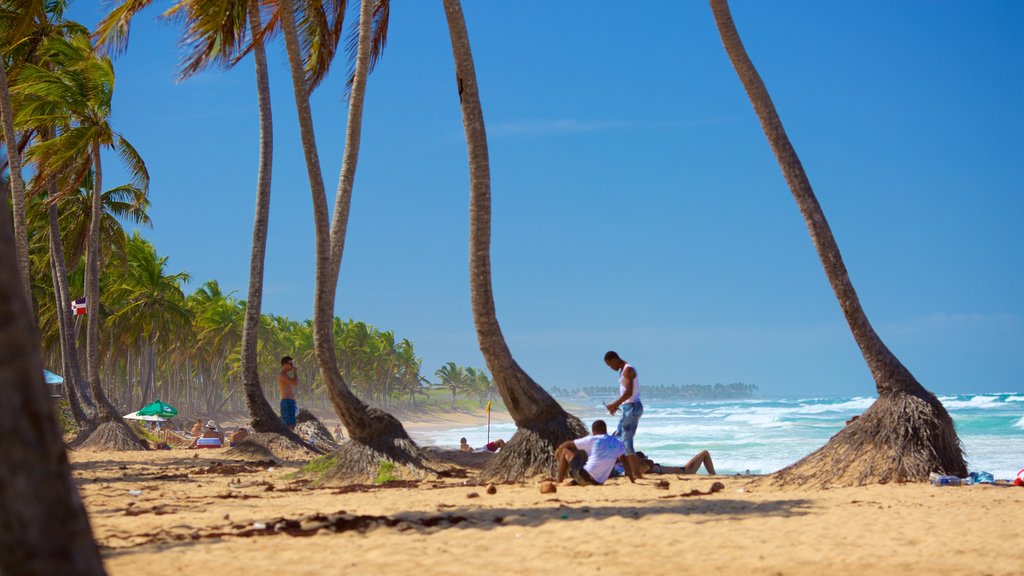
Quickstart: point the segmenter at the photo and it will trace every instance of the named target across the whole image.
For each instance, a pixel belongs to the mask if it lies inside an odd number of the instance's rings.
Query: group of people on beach
[[[602,485],[615,473],[617,465],[621,465],[624,473],[633,481],[647,473],[661,473],[694,474],[703,465],[712,476],[716,473],[708,450],[703,450],[682,467],[661,466],[634,449],[634,437],[643,412],[638,375],[635,367],[626,362],[613,350],[605,354],[604,361],[612,369],[619,373],[619,398],[606,405],[610,415],[615,415],[621,408],[622,412],[615,434],[609,435],[606,422],[597,419],[592,423],[590,435],[565,442],[557,448],[555,454],[558,463],[557,482],[563,482],[568,473],[578,485]]]

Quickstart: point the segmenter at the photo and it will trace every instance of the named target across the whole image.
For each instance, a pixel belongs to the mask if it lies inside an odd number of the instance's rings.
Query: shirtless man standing
[[[295,390],[298,384],[297,373],[292,357],[286,356],[281,359],[281,370],[278,376],[278,381],[281,399],[280,404],[281,418],[283,423],[290,429],[294,430],[296,423],[297,406],[295,398]]]

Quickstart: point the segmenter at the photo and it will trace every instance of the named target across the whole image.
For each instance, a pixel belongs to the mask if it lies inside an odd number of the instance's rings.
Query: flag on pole
[[[71,306],[71,310],[73,314],[78,315],[83,315],[87,314],[86,299],[87,298],[83,297],[72,301]]]
[[[488,400],[485,409],[486,413],[490,414],[491,410],[491,400]]]

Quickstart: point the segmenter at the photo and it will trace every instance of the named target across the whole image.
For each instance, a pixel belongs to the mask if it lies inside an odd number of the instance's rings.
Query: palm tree
[[[463,367],[457,365],[453,362],[449,362],[435,372],[435,376],[439,378],[441,386],[446,388],[452,393],[451,409],[456,409],[456,399],[457,393],[466,391],[472,380],[470,376]]]
[[[148,189],[149,178],[144,162],[128,141],[110,126],[109,121],[114,75],[110,59],[95,55],[89,35],[75,34],[67,38],[60,37],[47,40],[42,49],[48,59],[56,64],[55,70],[29,64],[21,73],[18,87],[32,107],[25,112],[27,122],[52,126],[62,131],[56,138],[36,145],[32,151],[41,180],[63,176],[69,187],[76,187],[79,180],[68,175],[84,174],[91,166],[93,177],[89,240],[86,257],[85,283],[87,304],[94,311],[88,315],[86,344],[87,368],[90,389],[98,407],[100,427],[82,446],[101,448],[142,448],[142,444],[125,424],[102,390],[99,348],[99,278],[100,224],[102,220],[102,173],[101,148],[112,148],[119,154],[132,175],[134,185],[143,190]]]
[[[113,333],[129,336],[130,341],[122,343],[127,346],[137,342],[141,352],[148,355],[148,373],[144,381],[141,397],[142,402],[152,401],[150,393],[155,387],[155,354],[161,340],[169,344],[192,320],[192,315],[186,305],[181,286],[190,276],[186,273],[166,274],[167,257],[158,257],[154,246],[135,232],[128,241],[125,264],[107,284],[107,303],[112,312],[107,323]]]
[[[490,256],[490,219],[491,213],[489,163],[485,127],[469,40],[459,0],[443,0],[450,34],[467,143],[470,174],[470,276],[473,317],[481,350],[503,400],[518,429],[515,435],[481,473],[484,479],[517,480],[538,474],[555,474],[554,450],[561,442],[586,435],[586,430],[578,419],[567,412],[515,362],[501,332],[496,316],[491,283]]]
[[[0,572],[7,574],[74,574],[101,575],[105,573],[82,502],[71,477],[70,468],[60,433],[41,377],[42,369],[38,335],[30,308],[20,285],[13,238],[5,217],[0,219],[0,367],[0,385],[5,391],[0,397],[0,408],[6,416],[0,420],[0,458],[5,464],[0,471],[0,564]]]
[[[26,196],[25,184],[22,173],[22,159],[14,126],[14,112],[11,101],[11,94],[7,71],[7,52],[15,45],[31,33],[41,20],[45,21],[45,3],[40,0],[33,0],[25,2],[5,2],[0,13],[0,45],[3,49],[0,53],[0,126],[7,151],[7,159],[10,170],[10,186],[13,211],[14,237],[18,273],[22,284],[24,297],[28,299],[31,307],[31,296],[27,226],[25,206]]]
[[[271,191],[273,132],[270,92],[264,38],[268,33],[261,21],[260,2],[253,0],[190,1],[183,0],[166,12],[165,16],[180,19],[186,28],[181,41],[188,54],[182,65],[182,78],[187,78],[214,62],[229,67],[234,66],[247,51],[244,41],[246,28],[251,39],[249,47],[254,55],[260,128],[260,149],[248,292],[240,358],[243,384],[252,426],[256,432],[281,434],[299,440],[282,422],[268,402],[262,388],[257,357]],[[126,47],[130,20],[140,11],[151,4],[152,0],[124,2],[112,10],[97,27],[96,38],[101,46],[122,50]],[[325,47],[316,66],[320,79],[326,72],[325,62],[333,55],[333,45]]]
[[[303,147],[313,203],[316,246],[316,282],[313,325],[317,357],[323,379],[334,407],[350,434],[351,441],[342,447],[337,456],[338,465],[330,474],[334,479],[363,478],[376,470],[380,461],[385,458],[414,468],[422,468],[427,462],[425,456],[410,438],[399,421],[384,411],[368,406],[352,393],[340,372],[333,343],[333,313],[338,276],[346,231],[351,190],[357,159],[363,100],[373,45],[374,25],[374,0],[363,0],[361,4],[356,59],[350,94],[345,150],[333,222],[329,228],[326,195],[319,163],[309,99],[310,81],[303,69],[303,59],[296,27],[296,12],[293,0],[279,0],[280,18],[290,68]]]
[[[805,222],[830,284],[876,384],[878,399],[861,417],[835,435],[824,447],[775,475],[780,482],[830,484],[925,480],[933,472],[966,476],[967,470],[960,445],[951,419],[939,400],[923,387],[883,342],[870,324],[852,284],[837,244],[798,157],[788,138],[768,92],[741,42],[726,0],[711,0],[711,8],[726,51],[745,89]]]

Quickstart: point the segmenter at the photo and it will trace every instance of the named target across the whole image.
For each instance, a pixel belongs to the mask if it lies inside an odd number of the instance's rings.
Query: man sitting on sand
[[[249,436],[249,432],[246,427],[242,427],[232,433],[229,439],[230,441],[230,446],[234,447],[244,440]]]
[[[189,447],[190,449],[201,448],[221,448],[224,442],[223,435],[218,429],[216,423],[211,419],[207,424],[204,431],[201,436],[195,439]]]
[[[191,429],[190,434],[191,437],[196,437],[200,436],[203,432],[203,424],[201,419],[197,418]]]
[[[668,474],[695,474],[703,464],[709,475],[716,475],[713,463],[710,454],[707,450],[703,450],[692,458],[683,467],[671,466],[663,466],[646,457],[644,453],[639,451],[636,453],[639,460],[639,465],[643,473]]]
[[[607,424],[602,420],[595,420],[591,428],[591,435],[579,439],[567,441],[557,448],[555,454],[558,467],[557,482],[563,482],[567,472],[571,474],[576,483],[581,486],[594,485],[601,485],[608,479],[617,460],[625,454],[624,444],[616,437],[607,435]],[[628,459],[622,458],[626,472],[632,483],[634,480],[634,472]]]

